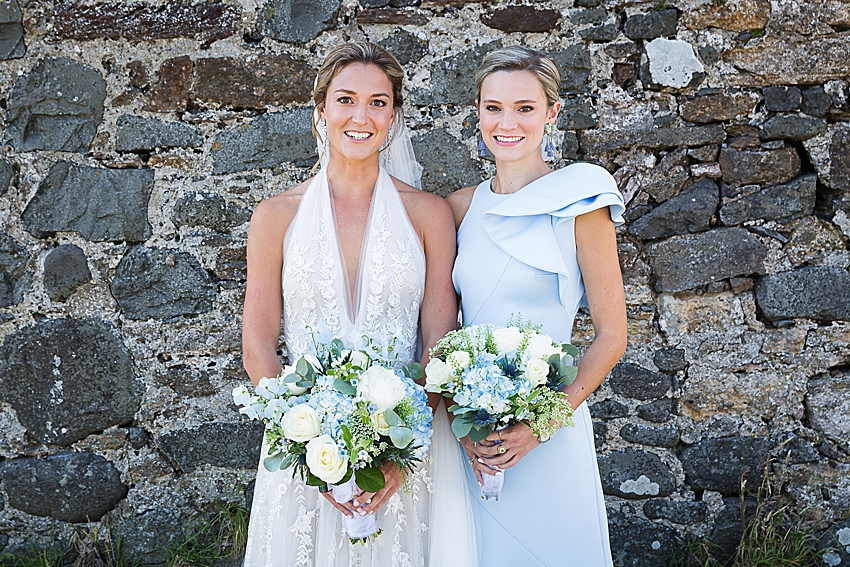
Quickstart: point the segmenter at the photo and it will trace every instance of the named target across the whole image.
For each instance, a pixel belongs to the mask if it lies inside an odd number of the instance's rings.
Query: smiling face
[[[549,106],[541,82],[532,71],[497,71],[486,76],[481,84],[480,97],[477,102],[480,125],[483,140],[498,162],[514,162],[537,158],[540,159],[540,148],[546,123],[554,124],[560,104]]]
[[[330,150],[330,159],[339,158],[355,161],[363,160],[377,155],[393,124],[395,112],[393,106],[392,85],[386,74],[378,66],[354,63],[346,66],[333,78],[328,88],[325,102],[320,114],[326,121]]]

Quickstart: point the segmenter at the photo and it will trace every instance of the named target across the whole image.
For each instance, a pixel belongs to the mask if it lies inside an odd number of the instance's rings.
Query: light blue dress
[[[512,314],[520,314],[560,342],[570,342],[574,317],[586,294],[577,260],[574,232],[575,217],[608,206],[613,222],[622,224],[623,200],[612,177],[601,167],[579,162],[542,177],[509,196],[492,193],[489,180],[477,186],[468,211],[458,231],[458,254],[453,273],[454,285],[462,300],[463,324],[506,324]],[[471,467],[467,466],[467,482],[473,497],[481,567],[612,567],[605,504],[597,466],[591,419],[585,402],[574,410],[575,427],[561,429],[550,440],[531,451],[517,465],[506,470],[503,490],[499,500],[482,501],[479,488]]]

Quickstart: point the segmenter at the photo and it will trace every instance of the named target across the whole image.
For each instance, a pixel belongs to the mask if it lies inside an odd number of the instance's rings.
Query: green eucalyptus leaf
[[[574,358],[578,357],[578,348],[571,344],[562,344],[562,348],[563,352],[570,355]]]
[[[480,427],[472,427],[469,433],[469,437],[471,441],[476,442],[482,441],[491,433],[493,429],[491,425],[487,425]]]
[[[311,366],[304,357],[300,357],[296,363],[296,370],[297,374],[304,378],[307,374],[308,370]]]
[[[363,491],[375,493],[379,491],[385,487],[385,479],[383,473],[378,468],[372,467],[367,467],[365,468],[356,470],[354,473],[356,483]]]
[[[549,365],[555,368],[557,368],[561,363],[561,359],[559,354],[553,354],[549,357],[548,361]]]
[[[407,427],[391,426],[389,432],[390,439],[395,447],[399,449],[405,449],[413,440],[413,434],[411,429]]]
[[[464,407],[456,405],[449,410],[456,415],[461,415],[470,413],[474,413],[476,410],[473,408]]]
[[[424,371],[421,365],[417,362],[412,362],[406,369],[409,373],[410,378],[414,380],[421,380],[424,376]]]
[[[343,343],[340,339],[336,338],[331,341],[331,347],[337,351],[335,352],[341,352],[345,348]]]
[[[300,380],[301,377],[296,373],[292,373],[283,378],[283,382],[288,384],[292,384],[295,383]]]
[[[356,387],[349,382],[341,379],[335,379],[333,385],[336,390],[345,395],[352,396],[356,396]]]
[[[472,422],[468,420],[461,418],[455,418],[452,422],[451,426],[454,433],[458,439],[460,439],[468,435],[472,426]]]
[[[288,468],[294,464],[298,459],[298,454],[290,453],[285,458],[279,467],[279,470],[283,470]]]
[[[384,418],[387,424],[391,426],[401,426],[405,423],[403,421],[394,410],[390,409],[384,411]]]
[[[306,380],[300,380],[295,383],[296,387],[306,388],[310,388],[314,385],[312,381]]]
[[[567,385],[572,384],[575,380],[578,372],[578,368],[574,366],[561,366],[559,376],[562,384]]]
[[[265,469],[270,472],[275,472],[281,469],[281,465],[287,455],[282,451],[268,457],[263,460],[263,464]]]

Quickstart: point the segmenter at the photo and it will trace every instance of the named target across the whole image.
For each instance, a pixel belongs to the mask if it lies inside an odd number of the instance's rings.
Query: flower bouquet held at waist
[[[330,484],[337,502],[346,502],[361,492],[377,492],[385,486],[385,478],[378,466],[390,460],[401,469],[409,471],[422,459],[430,445],[432,416],[424,389],[413,381],[422,377],[422,367],[417,363],[402,365],[393,354],[394,340],[381,344],[365,336],[361,342],[364,347],[357,349],[334,337],[322,343],[313,337],[314,352],[300,357],[294,366],[286,366],[276,378],[262,378],[253,393],[242,385],[233,390],[234,401],[241,406],[240,412],[265,423],[268,454],[263,461],[264,467],[271,472],[291,468],[309,484],[326,490]],[[374,515],[343,518],[350,539],[361,542],[379,531]]]
[[[520,321],[512,326],[478,325],[467,326],[443,336],[430,352],[431,358],[425,370],[427,391],[439,393],[454,400],[454,404],[447,409],[455,415],[451,428],[458,438],[468,436],[474,442],[481,441],[494,431],[519,422],[526,423],[543,443],[562,427],[573,425],[572,410],[566,394],[560,390],[574,381],[578,371],[574,361],[579,351],[572,345],[555,343],[550,336],[541,333],[538,327]],[[504,477],[485,474],[481,497],[498,499]]]

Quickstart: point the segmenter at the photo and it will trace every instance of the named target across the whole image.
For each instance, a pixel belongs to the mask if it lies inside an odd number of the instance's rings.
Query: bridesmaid
[[[612,177],[602,167],[580,162],[553,172],[540,156],[544,133],[553,128],[561,105],[558,96],[560,75],[552,59],[525,47],[511,46],[487,54],[475,76],[478,95],[476,102],[483,142],[495,157],[497,175],[475,187],[462,188],[448,198],[458,227],[458,254],[453,273],[465,324],[506,324],[512,314],[521,314],[559,342],[569,342],[577,309],[586,299],[592,318],[596,337],[580,361],[576,381],[565,390],[574,409],[575,427],[562,429],[543,444],[525,424],[514,425],[474,445],[467,437],[462,441],[472,467],[468,467],[468,486],[473,495],[481,566],[611,567],[612,563],[605,506],[596,460],[591,422],[585,399],[595,390],[624,353],[627,340],[625,299],[616,248],[615,225],[623,223],[624,202]],[[481,474],[506,474],[500,501],[479,500]]]

